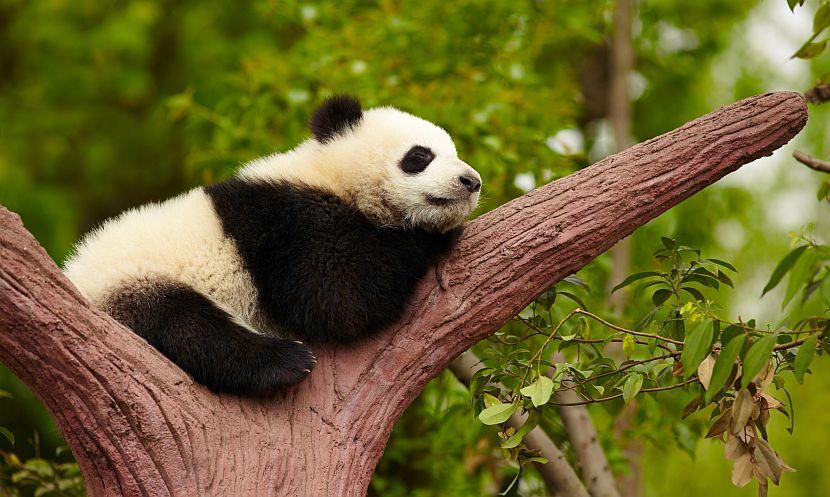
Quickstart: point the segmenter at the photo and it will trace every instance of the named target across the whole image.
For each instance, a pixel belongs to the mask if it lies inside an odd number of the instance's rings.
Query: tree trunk
[[[807,121],[803,99],[794,93],[773,93],[743,100],[606,159],[484,214],[469,224],[456,250],[422,279],[404,317],[397,324],[356,346],[317,350],[318,364],[308,380],[273,399],[251,399],[209,393],[134,334],[89,306],[12,213],[0,207],[0,360],[32,388],[51,412],[80,464],[90,496],[168,496],[227,495],[347,497],[364,495],[394,422],[429,381],[447,366],[453,358],[500,327],[542,291],[577,270],[639,226],[746,163],[770,153],[791,139]]]

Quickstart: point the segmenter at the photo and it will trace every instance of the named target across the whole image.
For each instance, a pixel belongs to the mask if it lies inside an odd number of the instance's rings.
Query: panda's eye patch
[[[420,173],[422,171],[429,165],[436,155],[428,148],[417,145],[411,148],[400,161],[400,167],[404,172],[412,174]]]

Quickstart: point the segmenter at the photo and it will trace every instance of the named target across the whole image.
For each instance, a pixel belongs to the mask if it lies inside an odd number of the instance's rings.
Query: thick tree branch
[[[543,430],[537,426],[525,436],[524,443],[528,448],[538,450],[549,460],[546,464],[536,463],[536,467],[546,484],[551,494],[564,497],[591,497],[563,453]],[[450,364],[449,368],[456,377],[465,385],[469,385],[475,372],[482,367],[479,359],[472,351],[465,351]],[[515,413],[508,419],[507,424],[518,431],[525,424],[525,416]]]
[[[691,122],[678,129],[638,145],[508,203],[470,223],[456,250],[421,282],[405,316],[397,324],[356,346],[317,350],[318,367],[304,383],[273,399],[250,399],[215,395],[198,385],[139,338],[85,302],[13,214],[0,208],[0,360],[32,388],[53,414],[80,464],[91,496],[292,495],[339,497],[363,495],[395,420],[421,391],[454,357],[494,331],[549,286],[572,273],[638,227],[742,165],[770,153],[791,139],[806,123],[805,101],[794,93],[774,93],[749,98]]]

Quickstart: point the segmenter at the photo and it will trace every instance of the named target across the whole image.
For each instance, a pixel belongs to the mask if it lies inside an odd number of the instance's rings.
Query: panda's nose
[[[463,175],[458,177],[460,182],[470,193],[473,193],[479,191],[481,187],[481,182],[479,179],[469,175]]]

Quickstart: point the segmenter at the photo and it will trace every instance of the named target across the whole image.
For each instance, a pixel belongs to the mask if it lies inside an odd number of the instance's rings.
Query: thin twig
[[[638,393],[658,392],[671,390],[683,387],[698,381],[698,376],[693,376],[692,378],[678,384],[667,386],[645,388],[641,389]],[[583,401],[570,403],[558,403],[554,401],[549,402],[550,405],[565,406],[585,405],[587,404],[603,402],[614,400],[622,398],[623,394],[622,393],[611,396],[597,399],[588,399]]]
[[[798,161],[810,168],[817,171],[826,173],[830,173],[830,162],[815,158],[805,153],[798,151],[793,151],[793,157]]]

